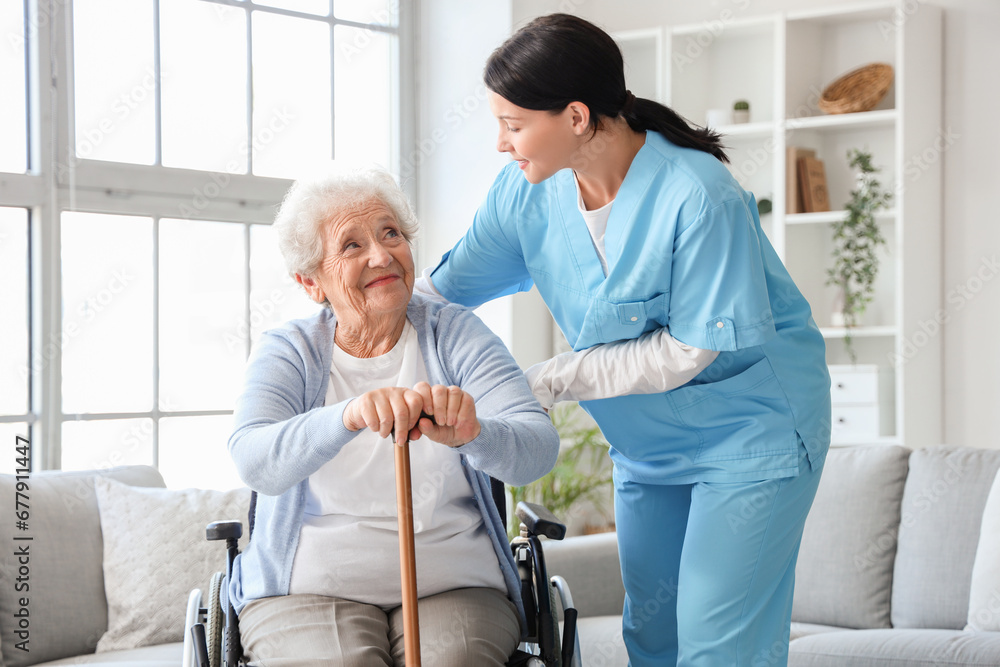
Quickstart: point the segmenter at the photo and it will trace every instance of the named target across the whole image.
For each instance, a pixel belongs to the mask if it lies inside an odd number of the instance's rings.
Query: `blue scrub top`
[[[825,344],[806,302],[762,231],[753,196],[742,189],[722,163],[706,152],[679,147],[649,130],[612,205],[605,235],[607,278],[578,207],[573,171],[566,169],[537,185],[527,182],[514,162],[500,172],[466,235],[446,254],[431,276],[435,286],[448,300],[472,307],[497,297],[537,287],[574,351],[637,336],[665,326],[677,340],[692,346],[721,352],[715,361],[687,385],[667,392],[580,402],[604,431],[620,478],[647,483],[688,483],[698,481],[746,481],[796,475],[802,445],[814,470],[821,466],[830,442],[830,381],[825,359]]]

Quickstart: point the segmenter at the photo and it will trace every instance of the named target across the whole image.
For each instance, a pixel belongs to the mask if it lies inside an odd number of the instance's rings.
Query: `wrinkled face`
[[[312,299],[320,303],[327,299],[338,318],[364,321],[405,312],[414,284],[414,265],[411,250],[391,209],[381,202],[372,200],[338,215],[327,222],[323,231],[324,256],[316,272],[308,278],[298,277]]]
[[[497,150],[508,154],[517,161],[526,179],[533,184],[540,183],[562,169],[570,166],[572,157],[581,144],[581,133],[572,108],[568,106],[565,110],[557,114],[542,110],[529,110],[515,105],[492,91],[488,91],[489,107],[499,123]]]

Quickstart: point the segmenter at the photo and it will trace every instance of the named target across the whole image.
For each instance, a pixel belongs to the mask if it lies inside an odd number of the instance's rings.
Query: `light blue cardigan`
[[[227,593],[239,612],[249,600],[287,594],[302,518],[309,476],[335,456],[357,433],[344,428],[342,414],[350,399],[325,407],[336,319],[326,308],[313,317],[293,321],[263,334],[248,362],[244,390],[235,407],[235,429],[228,446],[242,480],[258,493],[253,536],[246,550],[237,557]],[[522,372],[500,340],[468,309],[414,294],[407,308],[408,319],[416,331],[431,384],[457,385],[474,396],[482,432],[476,439],[458,448],[464,468],[494,547],[509,592],[523,617],[519,579],[498,511],[492,500],[489,476],[519,486],[539,478],[553,467],[559,448],[558,435],[544,411],[534,399]]]

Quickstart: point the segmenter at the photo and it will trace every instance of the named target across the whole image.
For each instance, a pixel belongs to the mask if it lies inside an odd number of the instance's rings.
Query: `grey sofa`
[[[805,531],[798,567],[789,662],[794,667],[897,667],[943,665],[1000,666],[1000,632],[964,630],[970,618],[970,597],[984,597],[972,587],[974,564],[979,571],[980,526],[987,524],[984,512],[1000,463],[1000,450],[940,447],[911,451],[901,447],[855,447],[832,450]],[[5,518],[0,529],[0,650],[6,667],[70,665],[177,667],[181,662],[182,644],[172,641],[135,649],[93,653],[108,625],[108,602],[105,596],[102,531],[94,483],[96,472],[84,473],[43,473],[31,476],[30,589],[25,595],[30,616],[30,651],[18,651],[19,566],[12,547],[18,534],[13,520],[15,479],[0,474],[0,507]],[[614,533],[549,542],[544,549],[550,572],[569,581],[580,616],[583,664],[588,667],[623,666],[628,663],[621,637],[621,611],[624,598]],[[144,465],[101,471],[100,476],[140,487],[163,487],[159,472]],[[749,656],[752,667],[773,664],[775,656]]]
[[[182,644],[173,643],[94,654],[98,642],[108,628],[108,605],[105,593],[103,569],[103,541],[94,479],[98,475],[134,486],[163,488],[164,481],[156,469],[146,466],[129,466],[99,472],[47,472],[30,475],[28,490],[29,531],[19,534],[12,519],[16,479],[9,475],[0,475],[0,502],[5,520],[0,523],[0,619],[0,667],[19,667],[38,664],[48,666],[61,665],[177,667],[181,664]],[[14,556],[15,537],[30,534],[29,553],[27,591],[16,592],[19,564]],[[25,638],[17,636],[18,626],[14,615],[21,608],[22,596],[29,615],[26,651],[15,647]],[[180,619],[183,624],[183,609],[179,609]]]
[[[970,593],[982,599],[985,591],[972,589],[976,558],[1000,560],[1000,553],[977,553],[987,500],[1000,466],[1000,450],[940,446],[913,451],[897,446],[833,448],[829,456],[815,502],[806,525],[797,568],[788,661],[791,667],[1000,666],[1000,632],[966,629],[971,618]],[[568,580],[579,612],[582,664],[592,667],[627,665],[620,627],[624,592],[620,579],[614,534],[572,538],[545,546],[549,571]],[[771,655],[747,656],[752,667],[772,666],[784,649],[777,647]],[[994,627],[1000,614],[1000,590],[988,605]]]
[[[185,611],[191,589],[207,587],[210,577],[224,563],[224,548],[205,540],[205,526],[212,520],[245,518],[250,498],[249,488],[218,491],[199,489],[166,489],[158,471],[145,465],[86,472],[43,472],[20,479],[0,474],[0,508],[9,520],[0,522],[0,592],[0,667],[26,667],[30,665],[134,665],[138,667],[180,667]],[[15,500],[20,500],[22,515],[14,521]]]

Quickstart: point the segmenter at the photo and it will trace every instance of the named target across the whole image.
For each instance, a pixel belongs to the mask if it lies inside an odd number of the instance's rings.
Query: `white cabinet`
[[[879,378],[879,367],[873,364],[856,365],[830,365],[831,379],[832,427],[833,441],[840,443],[871,443],[880,441],[880,416],[882,409],[880,401],[892,397],[883,392],[880,397]]]
[[[704,125],[710,109],[731,109],[735,100],[750,101],[750,123],[720,127],[735,177],[759,199],[771,199],[773,210],[761,218],[766,233],[809,303],[827,342],[828,363],[835,366],[851,363],[844,346],[844,329],[834,326],[835,288],[825,285],[831,261],[831,222],[842,216],[855,177],[848,166],[847,151],[852,148],[869,150],[881,170],[879,179],[895,192],[893,207],[877,216],[888,244],[882,251],[875,299],[852,334],[859,364],[874,367],[881,388],[875,406],[876,440],[917,447],[939,443],[942,435],[941,350],[940,327],[927,327],[942,316],[941,257],[941,155],[947,150],[949,133],[941,124],[941,8],[921,3],[894,1],[834,6],[828,9],[779,13],[743,18],[730,14],[727,19],[688,26],[666,26],[616,34],[626,61],[626,77],[642,77],[642,90],[663,89],[661,100],[694,124]],[[885,97],[872,111],[828,116],[817,108],[821,91],[838,76],[870,62],[886,62],[894,67],[894,83]],[[812,149],[824,163],[832,212],[786,214],[786,155],[788,146]],[[872,412],[850,411],[853,424],[871,423]],[[663,71],[663,85],[651,86],[649,77]]]

